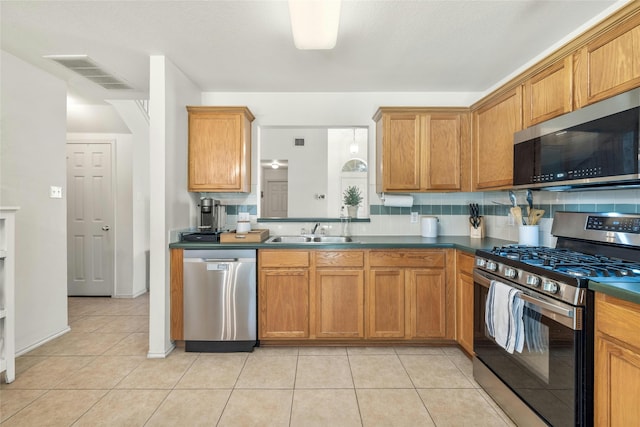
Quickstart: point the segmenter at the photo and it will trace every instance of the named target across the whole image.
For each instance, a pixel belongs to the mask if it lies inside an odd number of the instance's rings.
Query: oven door
[[[474,333],[474,349],[477,359],[487,368],[531,409],[548,423],[555,426],[589,425],[592,421],[592,400],[586,394],[592,394],[585,383],[587,366],[585,336],[582,326],[583,316],[583,309],[557,301],[538,293],[511,283],[506,283],[522,291],[521,297],[525,302],[523,317],[525,332],[525,342],[523,351],[510,354],[500,346],[489,336],[485,323],[485,306],[491,279],[502,280],[486,272],[477,270],[474,273],[474,308],[475,312]]]

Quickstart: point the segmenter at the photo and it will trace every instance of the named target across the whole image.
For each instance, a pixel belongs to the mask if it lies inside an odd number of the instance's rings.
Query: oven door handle
[[[567,309],[533,297],[521,292],[517,295],[523,300],[539,307],[560,315],[571,318],[575,317],[574,316],[574,309]]]
[[[535,310],[548,317],[574,330],[582,330],[582,308],[576,307],[563,307],[544,300],[539,299],[524,292],[519,293],[521,299],[527,302],[531,306],[531,309]],[[489,288],[492,279],[484,272],[474,268],[474,283],[485,288]],[[522,291],[519,287],[510,285],[511,286]]]

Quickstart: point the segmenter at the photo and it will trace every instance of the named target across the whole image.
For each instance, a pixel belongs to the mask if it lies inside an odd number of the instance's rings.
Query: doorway
[[[115,141],[111,140],[97,141],[75,141],[67,143],[67,230],[68,296],[112,296],[114,292],[114,246],[115,234],[112,171],[112,153]]]
[[[282,166],[276,169],[270,167],[263,167],[262,176],[263,176],[261,216],[265,217],[273,217],[286,218],[288,214],[288,168]]]

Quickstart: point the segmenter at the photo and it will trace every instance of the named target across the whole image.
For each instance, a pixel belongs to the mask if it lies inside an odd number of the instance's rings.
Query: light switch
[[[62,198],[62,187],[56,186],[51,186],[50,189],[50,198]]]
[[[411,223],[418,223],[418,212],[411,212]]]

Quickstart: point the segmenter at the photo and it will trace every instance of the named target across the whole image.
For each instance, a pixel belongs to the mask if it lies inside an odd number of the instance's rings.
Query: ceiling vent
[[[132,90],[133,88],[120,79],[105,70],[86,55],[47,55],[43,57],[52,60],[69,69],[75,72],[106,89],[113,90]]]
[[[304,138],[294,138],[294,146],[299,147],[303,147],[305,145],[305,141]]]

